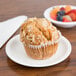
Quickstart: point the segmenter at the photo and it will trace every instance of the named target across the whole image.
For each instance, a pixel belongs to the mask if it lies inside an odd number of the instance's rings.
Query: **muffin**
[[[25,22],[24,23],[21,27],[20,30],[20,39],[24,46],[26,52],[28,56],[34,59],[46,59],[52,56],[56,53],[57,50],[60,37],[60,33],[55,26],[52,25],[47,19],[43,18],[30,18]]]

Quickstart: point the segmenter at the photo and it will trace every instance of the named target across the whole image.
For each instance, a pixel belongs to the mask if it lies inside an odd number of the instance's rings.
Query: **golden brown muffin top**
[[[24,23],[21,27],[20,33],[21,39],[21,40],[24,44],[31,45],[38,45],[43,44],[48,41],[53,41],[51,42],[58,40],[59,36],[58,29],[57,31],[56,27],[53,26],[47,19],[43,18],[30,18],[25,22]]]

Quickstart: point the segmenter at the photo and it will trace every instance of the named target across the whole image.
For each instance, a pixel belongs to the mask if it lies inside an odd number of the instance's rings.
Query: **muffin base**
[[[28,46],[24,46],[26,52],[28,56],[34,59],[41,60],[46,59],[52,56],[56,53],[58,47],[58,43],[55,43],[55,44],[44,46],[46,47],[36,48],[29,48]]]

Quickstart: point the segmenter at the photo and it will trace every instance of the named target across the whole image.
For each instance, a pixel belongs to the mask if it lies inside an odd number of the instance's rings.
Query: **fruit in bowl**
[[[44,17],[49,20],[49,21],[57,26],[65,28],[71,28],[75,26],[76,26],[76,6],[68,5],[56,5],[58,6],[54,6],[47,8],[44,12]]]
[[[70,5],[66,5],[65,7],[60,7],[58,6],[53,8],[50,13],[50,17],[54,20],[62,22],[75,22],[76,20],[76,9],[72,9]]]

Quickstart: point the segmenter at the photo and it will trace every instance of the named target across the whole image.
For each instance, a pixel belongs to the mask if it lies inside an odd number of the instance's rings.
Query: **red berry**
[[[72,22],[66,18],[63,18],[63,22]]]
[[[71,17],[72,21],[76,21],[76,14],[74,13],[70,13],[69,16]]]
[[[62,17],[66,19],[68,19],[66,20],[72,21],[71,17],[69,15],[66,15]]]
[[[61,7],[60,10],[65,10],[65,8],[63,7]]]
[[[68,15],[70,13],[75,13],[76,15],[76,9],[74,9],[66,13]]]
[[[76,9],[74,9],[72,10],[67,13],[66,14],[70,16],[72,20],[72,21],[76,21]]]

